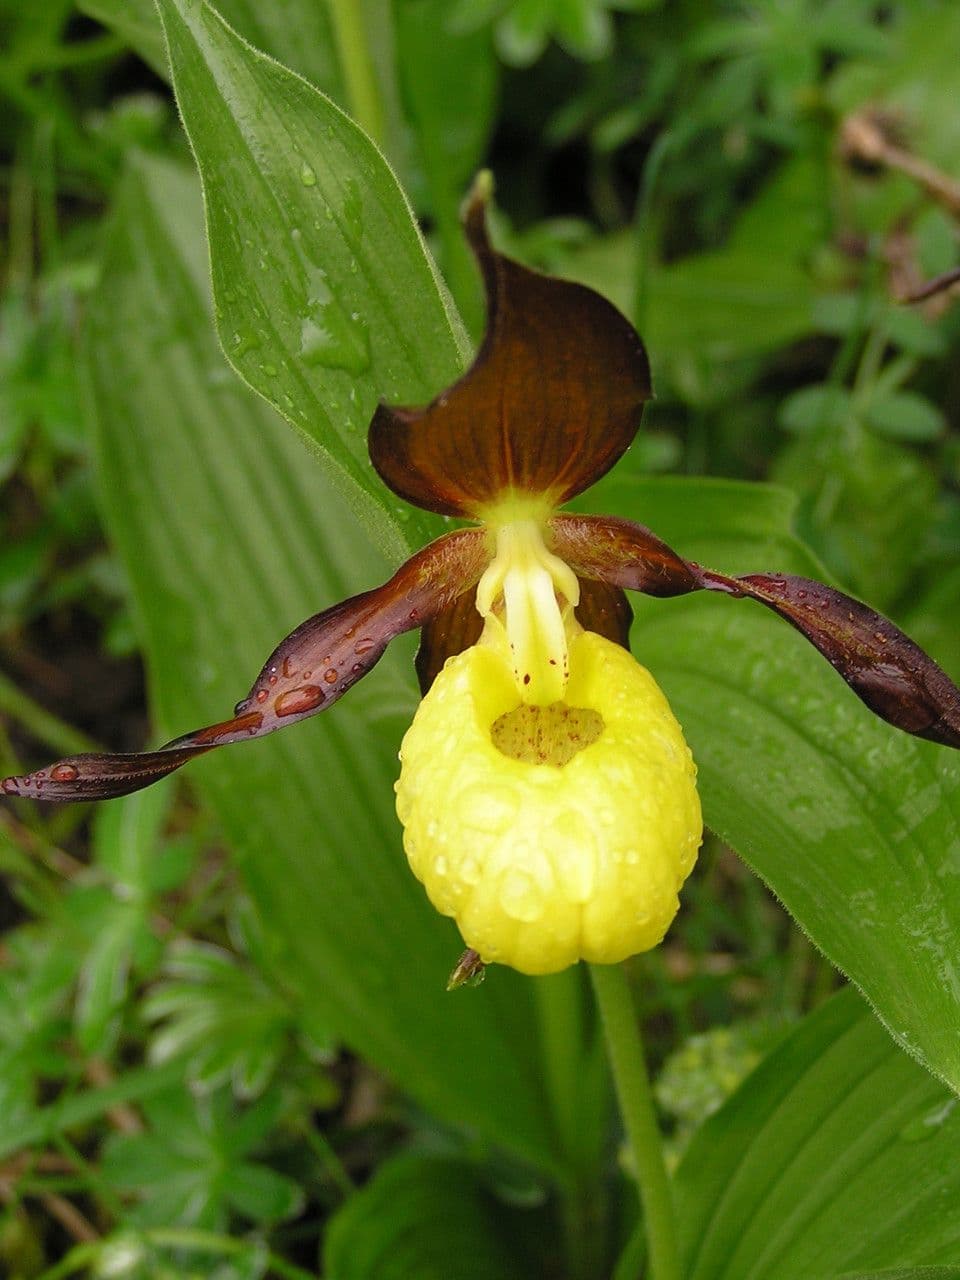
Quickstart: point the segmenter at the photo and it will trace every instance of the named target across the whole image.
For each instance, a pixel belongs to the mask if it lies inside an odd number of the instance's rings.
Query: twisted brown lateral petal
[[[960,749],[960,691],[941,668],[920,648],[886,618],[851,597],[811,579],[763,573],[732,578],[685,560],[643,526],[621,519],[559,515],[551,521],[552,549],[580,574],[657,596],[674,596],[702,589],[754,599],[787,620],[825,656],[843,679],[874,713],[903,731]]]
[[[423,627],[420,646],[416,658],[416,667],[422,695],[426,694],[448,658],[462,652],[479,640],[483,627],[483,620],[476,607],[474,591],[467,591],[439,612]],[[584,628],[598,633],[629,649],[629,632],[632,619],[632,610],[623,590],[598,580],[580,579],[581,598],[575,612],[577,619]]]
[[[338,604],[304,622],[282,641],[267,661],[247,697],[237,704],[233,718],[177,738],[156,751],[130,754],[84,754],[71,757],[28,775],[3,779],[0,789],[7,794],[45,800],[68,801],[117,797],[141,789],[215,747],[264,735],[327,709],[376,664],[391,640],[401,633],[421,626],[478,579],[489,558],[483,530],[462,530],[440,538],[409,559],[387,584]]]
[[[476,189],[466,209],[465,230],[482,269],[487,295],[487,332],[474,364],[465,375],[425,409],[379,407],[369,428],[370,459],[385,482],[405,500],[438,513],[478,515],[508,489],[544,496],[550,505],[557,505],[592,484],[612,466],[630,444],[639,426],[643,403],[651,396],[649,367],[643,345],[630,324],[609,302],[585,287],[538,274],[494,252],[486,234],[484,192]]]

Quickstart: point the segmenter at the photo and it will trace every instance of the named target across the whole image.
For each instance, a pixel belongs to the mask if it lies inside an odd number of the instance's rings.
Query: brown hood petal
[[[633,439],[651,389],[649,367],[643,345],[631,325],[608,301],[585,287],[536,273],[496,253],[490,245],[485,224],[486,190],[478,183],[465,209],[466,232],[482,271],[487,295],[487,332],[471,370],[424,409],[379,407],[370,425],[369,442],[371,461],[387,485],[407,501],[434,512],[477,517],[506,491],[544,495],[554,507],[595,482],[618,460]]]
[[[236,706],[233,718],[177,738],[156,751],[130,754],[84,754],[70,757],[31,774],[3,779],[0,788],[6,794],[53,801],[93,800],[121,796],[140,789],[178,769],[189,760],[216,747],[264,735],[327,709],[376,664],[391,640],[404,631],[418,628],[478,579],[489,558],[482,530],[464,530],[443,536],[409,559],[387,584],[336,605],[307,620],[283,640],[266,663],[248,695]]]
[[[652,595],[671,596],[703,589],[756,600],[788,621],[825,656],[852,690],[879,717],[906,732],[960,749],[960,691],[941,668],[919,647],[885,617],[843,593],[813,580],[793,576],[760,574],[732,578],[685,560],[644,527],[622,519],[557,515],[550,523],[553,550],[579,573]]]

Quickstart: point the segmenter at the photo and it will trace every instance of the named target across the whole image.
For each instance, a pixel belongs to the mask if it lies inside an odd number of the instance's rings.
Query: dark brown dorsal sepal
[[[587,287],[539,274],[497,253],[490,245],[485,221],[490,184],[478,180],[465,207],[465,230],[483,274],[487,298],[487,331],[477,356],[469,371],[425,408],[378,408],[369,428],[370,459],[385,483],[405,500],[434,512],[480,518],[505,495],[542,496],[549,507],[559,505],[603,476],[632,442],[651,389],[649,366],[642,342],[630,324],[609,302]]]

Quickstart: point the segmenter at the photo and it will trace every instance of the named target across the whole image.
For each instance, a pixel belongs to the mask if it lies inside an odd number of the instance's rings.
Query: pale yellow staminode
[[[579,601],[579,582],[569,566],[546,548],[542,534],[543,514],[542,503],[517,500],[505,502],[487,514],[488,525],[496,540],[496,554],[478,584],[476,604],[489,632],[498,630],[509,649],[515,681],[523,702],[535,705],[548,705],[562,698],[568,675],[567,633],[573,609]]]
[[[694,765],[679,726],[654,679],[625,650],[595,634],[567,626],[569,673],[561,702],[544,707],[524,703],[504,629],[488,626],[482,642],[449,660],[424,699],[403,742],[396,803],[409,862],[437,910],[456,919],[464,939],[485,961],[505,963],[530,974],[557,972],[580,959],[610,964],[657,945],[677,912],[679,889],[694,864],[703,831]]]

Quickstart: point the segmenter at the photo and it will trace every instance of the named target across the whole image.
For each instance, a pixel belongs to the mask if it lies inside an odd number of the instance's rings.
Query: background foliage
[[[419,403],[457,375],[483,325],[478,281],[458,228],[459,198],[480,164],[497,173],[497,243],[530,264],[583,280],[615,300],[646,337],[658,390],[641,437],[615,473],[582,503],[648,522],[685,554],[727,571],[778,569],[827,576],[886,611],[960,677],[960,450],[957,433],[959,319],[946,294],[912,307],[897,299],[957,263],[960,144],[955,108],[960,13],[947,1],[758,0],[705,6],[635,0],[328,0],[135,0],[1,0],[0,23],[5,259],[0,336],[0,754],[4,772],[101,741],[134,748],[228,711],[278,637],[309,613],[385,578],[400,557],[442,526],[385,495],[365,460],[365,426],[378,399]],[[331,716],[196,765],[184,780],[89,812],[0,811],[0,913],[0,1270],[11,1275],[420,1277],[605,1276],[633,1227],[630,1173],[617,1162],[608,1083],[580,973],[532,982],[495,970],[481,989],[443,995],[459,943],[404,868],[391,801],[397,744],[416,702],[409,647],[398,646]],[[958,768],[946,752],[877,725],[797,638],[747,604],[696,598],[638,604],[634,648],[665,686],[697,754],[711,835],[669,942],[634,968],[674,1155],[685,1269],[691,1277],[954,1276],[960,1263],[958,1196],[960,1029]],[[887,1030],[841,980],[826,955],[865,993]],[[642,1236],[616,1272],[638,1274]]]

